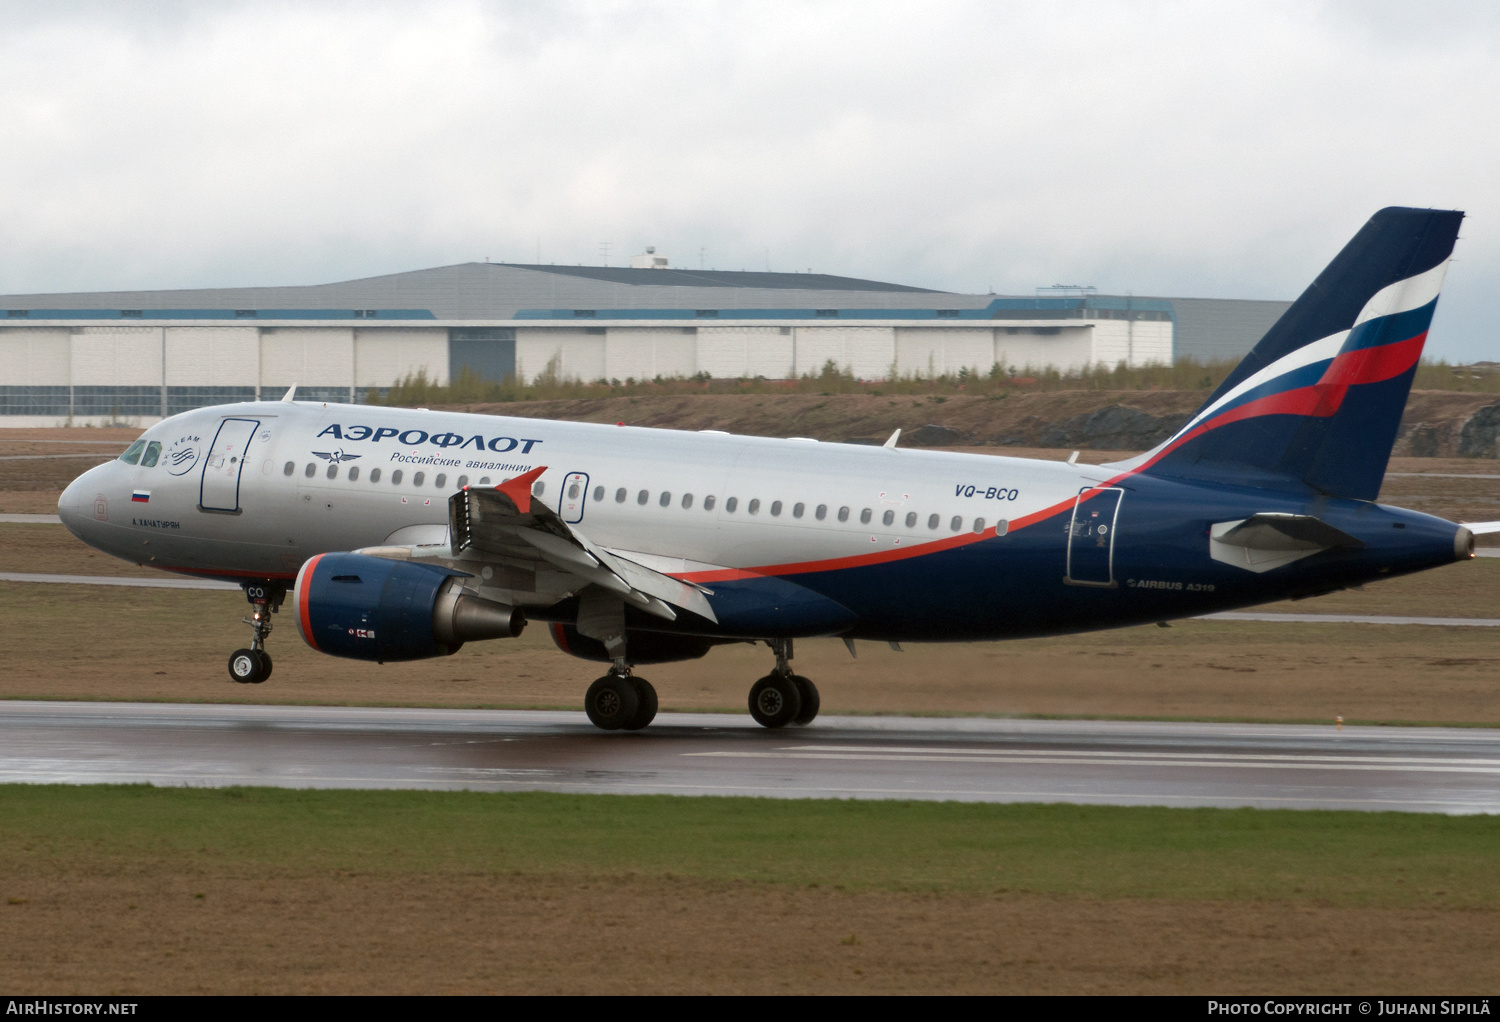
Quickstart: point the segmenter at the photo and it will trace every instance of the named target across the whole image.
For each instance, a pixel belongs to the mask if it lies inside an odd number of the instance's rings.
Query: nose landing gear
[[[252,640],[250,648],[237,650],[229,657],[228,668],[231,679],[241,684],[256,684],[264,682],[271,675],[273,667],[271,659],[264,649],[266,638],[272,630],[271,614],[278,612],[285,596],[285,586],[273,583],[246,582],[241,584],[247,600],[252,605],[252,615],[242,620],[252,626]]]
[[[749,711],[756,722],[767,728],[779,728],[788,724],[805,725],[811,723],[820,710],[820,697],[816,686],[806,677],[793,673],[789,662],[793,654],[792,639],[781,639],[768,642],[776,656],[777,663],[772,672],[755,683],[749,693]]]

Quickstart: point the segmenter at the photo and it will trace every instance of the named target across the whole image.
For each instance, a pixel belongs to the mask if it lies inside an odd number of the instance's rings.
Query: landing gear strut
[[[272,630],[271,614],[278,612],[286,593],[284,585],[269,583],[247,582],[241,584],[247,600],[252,605],[252,615],[242,620],[252,626],[252,640],[250,648],[237,650],[229,657],[228,668],[231,679],[238,683],[257,684],[265,681],[272,673],[273,664],[264,647],[266,638]]]
[[[585,709],[590,721],[602,730],[640,730],[650,724],[658,710],[657,692],[649,682],[632,674],[630,666],[621,657],[610,671],[591,685],[585,696]]]
[[[749,692],[749,710],[756,722],[768,728],[779,728],[788,724],[805,725],[811,723],[820,710],[820,698],[817,688],[808,678],[793,673],[790,663],[793,653],[792,639],[779,639],[768,642],[776,657],[776,666],[771,673],[757,681]]]

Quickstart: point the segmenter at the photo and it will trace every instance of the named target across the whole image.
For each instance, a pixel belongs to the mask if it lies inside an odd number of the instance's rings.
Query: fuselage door
[[[241,475],[251,443],[260,425],[259,419],[226,418],[221,423],[205,461],[201,480],[199,510],[236,514],[240,511],[238,501]]]
[[[1075,500],[1068,541],[1067,569],[1064,582],[1074,585],[1116,587],[1112,572],[1113,553],[1119,509],[1124,490],[1116,487],[1089,487],[1082,489]]]
[[[570,473],[565,477],[559,501],[559,514],[566,524],[576,524],[582,521],[588,494],[589,475],[583,473]]]

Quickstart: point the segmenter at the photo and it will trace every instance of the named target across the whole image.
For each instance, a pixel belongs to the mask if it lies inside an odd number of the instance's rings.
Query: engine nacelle
[[[332,655],[370,661],[403,661],[450,655],[468,641],[520,635],[526,623],[521,610],[464,592],[462,574],[441,566],[348,553],[326,553],[310,558],[299,571],[292,600],[301,637],[313,648]]]
[[[633,664],[648,664],[674,662],[702,658],[712,646],[728,640],[716,640],[694,636],[686,636],[626,629],[626,644],[629,661]],[[575,626],[555,622],[549,628],[554,642],[560,650],[578,658],[603,662],[613,662],[602,641],[579,634]]]

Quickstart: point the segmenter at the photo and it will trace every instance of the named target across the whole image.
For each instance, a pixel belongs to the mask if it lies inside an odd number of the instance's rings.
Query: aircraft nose
[[[112,462],[92,468],[78,477],[65,488],[59,500],[58,507],[59,516],[68,530],[80,539],[85,539],[85,531],[89,524],[97,520],[108,520],[108,499],[105,493],[105,478],[112,466]]]

